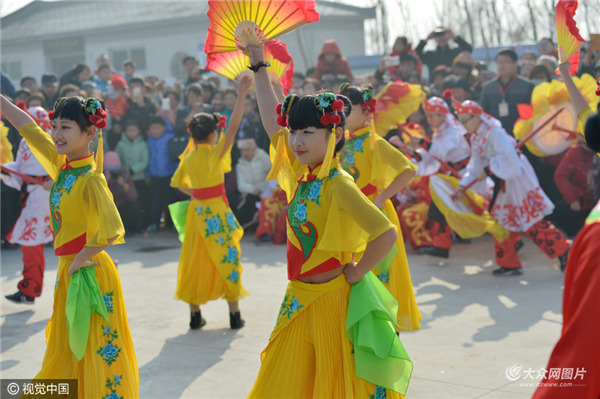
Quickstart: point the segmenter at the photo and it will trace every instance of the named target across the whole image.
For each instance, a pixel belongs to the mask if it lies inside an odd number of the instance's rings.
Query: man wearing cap
[[[41,88],[42,93],[46,101],[47,107],[52,107],[58,97],[59,91],[59,87],[58,78],[56,74],[51,72],[47,72],[42,75],[41,82],[42,87]]]
[[[421,59],[428,67],[431,74],[438,65],[444,65],[451,68],[454,58],[463,51],[472,52],[473,49],[471,45],[465,41],[462,37],[454,34],[450,28],[439,27],[429,34],[426,40],[421,40],[415,50]],[[437,48],[433,50],[424,51],[427,42],[432,39],[436,40]],[[450,39],[454,40],[458,45],[458,47],[450,48],[448,42]]]

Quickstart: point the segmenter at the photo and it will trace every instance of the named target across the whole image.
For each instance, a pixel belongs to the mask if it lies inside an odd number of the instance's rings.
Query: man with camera
[[[450,28],[439,27],[429,34],[426,40],[421,40],[415,50],[421,59],[428,67],[430,74],[438,65],[445,65],[451,68],[454,58],[461,52],[466,51],[470,53],[473,49],[471,45],[465,41],[462,37],[454,34]],[[427,42],[432,39],[436,40],[437,48],[433,50],[424,51]],[[449,45],[449,40],[454,40],[459,46],[451,48]]]

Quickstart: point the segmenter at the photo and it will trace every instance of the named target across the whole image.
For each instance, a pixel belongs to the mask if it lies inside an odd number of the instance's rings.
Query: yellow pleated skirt
[[[321,398],[337,399],[342,398],[404,398],[399,394],[374,385],[357,377],[352,345],[346,335],[346,321],[351,285],[347,283],[345,276],[341,276],[325,284],[306,284],[296,280],[289,282],[288,293],[298,292],[299,301],[289,301],[290,295],[286,294],[279,318],[298,313],[282,329],[278,329],[261,355],[262,362],[260,370],[253,387],[248,397],[269,399],[280,398],[296,398],[300,399]],[[306,297],[314,297],[307,302]]]
[[[242,267],[240,261],[241,252],[240,241],[243,235],[243,230],[237,221],[228,205],[220,198],[206,200],[192,200],[187,210],[185,229],[185,236],[179,260],[177,284],[175,299],[194,305],[201,305],[209,301],[223,298],[230,302],[234,302],[248,295],[241,282]]]
[[[68,271],[75,256],[60,256],[54,294],[53,314],[46,328],[46,337],[47,347],[40,372],[36,375],[34,379],[78,379],[78,398],[96,398],[113,397],[134,398],[139,398],[139,383],[138,366],[128,322],[120,279],[116,267],[108,254],[104,251],[90,259],[100,264],[95,267],[97,280],[105,302],[109,318],[108,324],[103,317],[96,313],[92,314],[87,345],[83,359],[78,362],[69,346],[69,336],[65,311],[65,306],[70,279]],[[23,396],[29,398],[39,397],[35,396]],[[43,394],[38,398],[44,398]]]
[[[398,316],[399,331],[409,331],[421,329],[420,320],[423,318],[419,311],[412,282],[403,238],[399,220],[393,205],[390,200],[386,200],[384,208],[384,211],[388,218],[397,228],[397,240],[395,245],[398,252],[391,264],[388,273],[381,273],[374,269],[373,272],[379,279],[398,302],[399,307]]]

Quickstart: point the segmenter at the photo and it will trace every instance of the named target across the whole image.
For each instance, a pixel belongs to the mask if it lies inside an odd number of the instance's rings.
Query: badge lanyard
[[[504,90],[500,82],[500,80],[498,80],[498,87],[500,92],[502,96],[502,101],[499,105],[499,116],[502,117],[507,117],[509,114],[509,110],[508,105],[505,99],[505,97],[508,92],[516,80],[516,76],[515,76],[508,85],[506,89],[507,90]]]

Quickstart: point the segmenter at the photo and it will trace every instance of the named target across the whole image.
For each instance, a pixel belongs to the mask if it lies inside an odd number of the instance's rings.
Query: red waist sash
[[[222,197],[229,206],[228,201],[226,196],[226,192],[225,187],[223,182],[221,184],[209,187],[198,189],[192,189],[192,197],[197,200],[206,200],[215,198]]]

